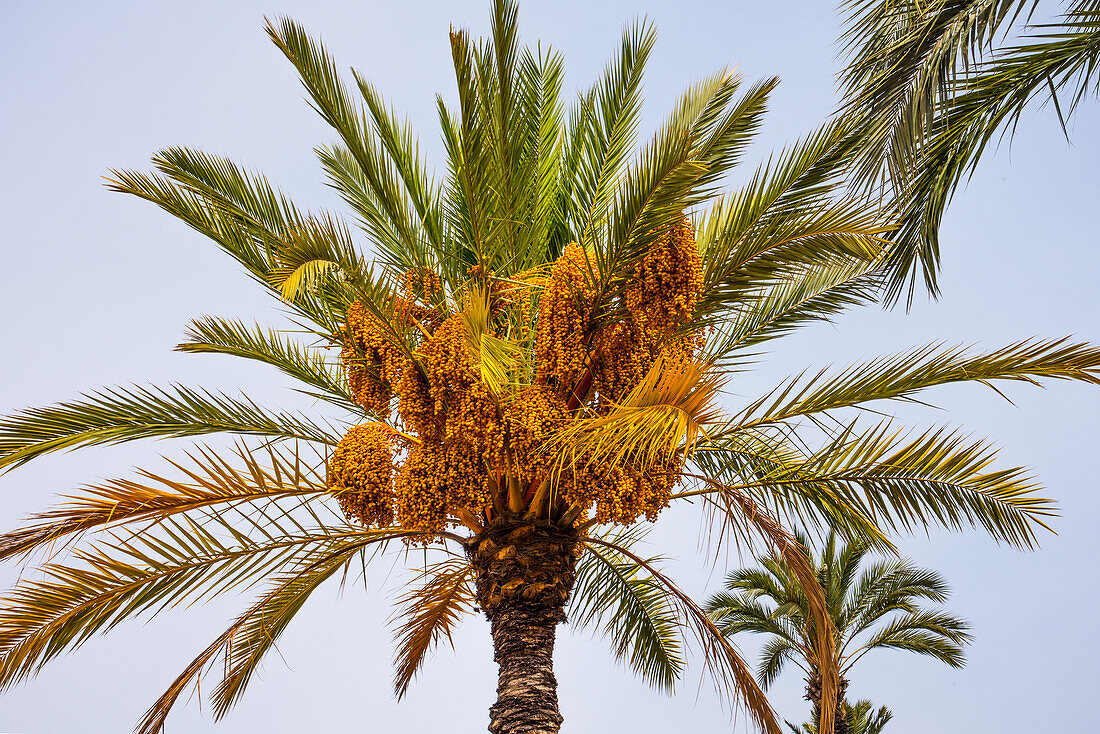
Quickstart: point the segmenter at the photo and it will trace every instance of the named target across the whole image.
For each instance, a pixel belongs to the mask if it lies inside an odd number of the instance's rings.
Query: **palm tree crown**
[[[966,621],[938,609],[926,607],[921,602],[945,603],[948,593],[946,582],[935,572],[915,567],[904,559],[879,560],[861,569],[871,549],[862,541],[839,542],[835,532],[830,532],[819,556],[814,561],[815,577],[824,594],[833,630],[832,644],[840,675],[837,728],[848,713],[847,726],[859,721],[863,727],[872,723],[870,707],[850,706],[843,698],[849,671],[868,652],[878,649],[898,649],[933,657],[957,669],[964,664],[963,646],[971,639]],[[725,591],[712,597],[706,608],[724,634],[732,636],[742,631],[768,635],[756,673],[761,686],[767,689],[789,661],[801,669],[806,677],[807,697],[818,711],[821,699],[819,661],[821,655],[813,629],[810,602],[797,577],[782,557],[771,553],[758,558],[759,567],[736,570],[727,577]],[[809,549],[807,537],[797,534],[797,540]],[[884,717],[881,712],[873,717],[876,722]]]
[[[159,732],[179,696],[206,676],[218,718],[238,700],[266,654],[314,590],[349,567],[417,543],[432,554],[399,602],[395,688],[401,696],[434,646],[476,607],[490,619],[501,681],[491,731],[556,732],[561,722],[551,661],[556,625],[565,618],[606,631],[616,653],[652,685],[670,691],[684,667],[682,634],[695,634],[718,687],[743,701],[762,731],[781,731],[751,672],[711,619],[633,544],[669,503],[702,502],[716,532],[774,546],[803,585],[821,645],[822,731],[829,732],[837,675],[826,603],[803,552],[777,518],[789,516],[888,548],[890,534],[924,524],[982,527],[1000,541],[1031,547],[1054,508],[1022,468],[995,468],[992,447],[946,430],[903,432],[887,421],[868,426],[849,410],[877,400],[907,400],[937,385],[961,381],[1069,379],[1100,383],[1100,351],[1084,343],[1031,340],[986,352],[935,345],[845,368],[802,374],[728,412],[717,409],[724,376],[749,364],[768,340],[880,297],[890,223],[880,208],[848,196],[844,184],[853,160],[846,121],[832,121],[767,161],[736,191],[719,196],[719,181],[739,160],[761,122],[774,79],[747,86],[725,70],[687,88],[662,128],[636,151],[642,72],[655,38],[649,25],[632,25],[600,80],[567,109],[561,100],[562,58],[520,48],[513,2],[496,1],[488,41],[451,32],[459,106],[438,105],[447,163],[440,178],[430,175],[411,132],[363,76],[349,90],[324,47],[287,18],[268,25],[271,39],[296,69],[313,105],[340,139],[317,150],[324,171],[355,217],[355,229],[334,213],[305,213],[264,179],[221,157],[175,147],[154,156],[155,173],[115,171],[110,187],[152,202],[215,242],[286,309],[298,334],[211,316],[193,322],[181,350],[256,359],[291,376],[332,411],[324,418],[273,410],[242,397],[183,387],[109,389],[51,406],[27,408],[0,422],[0,468],[10,469],[55,451],[134,440],[232,434],[244,437],[232,452],[200,446],[168,467],[94,485],[0,538],[0,557],[37,564],[42,575],[16,583],[0,609],[0,688],[34,675],[46,662],[119,622],[237,589],[259,589],[257,599],[186,668],[141,722],[140,732]]]

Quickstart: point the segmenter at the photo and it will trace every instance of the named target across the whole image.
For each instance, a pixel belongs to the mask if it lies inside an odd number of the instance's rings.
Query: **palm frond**
[[[797,662],[794,645],[782,639],[772,639],[765,644],[761,652],[761,659],[758,665],[756,675],[762,689],[767,690],[778,676],[786,662]]]
[[[1080,380],[1092,384],[1100,384],[1100,349],[1084,343],[1073,343],[1064,338],[1055,340],[1024,340],[985,354],[974,354],[964,347],[924,346],[899,355],[880,357],[870,362],[854,365],[831,375],[826,368],[807,379],[797,377],[788,381],[744,409],[732,422],[742,427],[759,426],[846,407],[854,407],[874,400],[907,399],[928,388],[953,382],[972,381],[988,384],[995,380],[1012,380],[1038,384],[1039,378]]]
[[[1100,62],[1100,9],[1081,22],[1070,20],[1025,39],[1029,42],[1000,51],[965,81],[960,82],[931,125],[908,168],[896,174],[901,225],[894,239],[903,245],[895,248],[890,264],[893,275],[887,295],[899,299],[908,279],[908,301],[912,300],[918,268],[925,282],[934,284],[939,261],[939,229],[945,211],[956,189],[967,180],[991,141],[1014,130],[1023,112],[1035,98],[1052,100],[1064,127],[1066,116],[1071,115],[1085,95],[1095,95],[1100,79],[1095,70]],[[1069,91],[1069,102],[1064,109],[1058,93]]]
[[[932,119],[957,82],[983,54],[989,51],[1000,29],[1013,22],[1026,3],[1015,0],[939,0],[929,3],[850,0],[845,40],[851,61],[842,78],[849,106],[866,115],[868,128],[861,132],[866,150],[859,171],[862,180],[872,182],[885,166],[903,167],[909,154],[920,145],[922,133],[929,129]]]
[[[199,601],[236,588],[249,587],[259,579],[294,562],[312,548],[333,546],[363,533],[354,527],[331,522],[311,527],[295,522],[292,532],[284,532],[280,523],[252,520],[246,532],[233,526],[231,519],[240,522],[240,513],[223,516],[211,511],[200,522],[167,518],[160,522],[155,533],[122,534],[72,551],[70,561],[41,566],[41,580],[20,580],[6,596],[7,605],[0,612],[0,688],[6,688],[36,673],[48,660],[129,618]]]
[[[790,517],[804,526],[816,530],[831,527],[841,529],[850,537],[858,537],[882,549],[892,548],[884,532],[865,511],[841,500],[829,491],[814,492],[813,485],[795,482],[786,489],[769,483],[773,478],[793,476],[808,456],[800,438],[793,430],[768,426],[760,432],[747,431],[724,438],[712,436],[701,444],[692,458],[697,474],[684,473],[698,486],[673,495],[672,499],[685,499],[698,496],[705,500],[712,526],[718,521],[719,543],[727,532],[751,542],[752,535],[737,511],[737,495],[749,497],[779,516]],[[813,496],[803,496],[797,491],[803,488]]]
[[[189,463],[167,462],[184,477],[174,478],[149,470],[139,470],[136,479],[117,479],[84,488],[77,494],[69,495],[66,502],[27,518],[19,528],[0,537],[0,560],[23,556],[43,548],[55,557],[86,532],[132,524],[141,526],[140,532],[152,532],[157,524],[181,514],[194,512],[219,505],[254,507],[263,512],[263,507],[290,498],[305,499],[328,492],[324,477],[302,457],[297,447],[289,450],[268,445],[260,449],[251,449],[240,443],[231,460],[201,446],[188,455]],[[324,455],[318,454],[314,462],[323,463]]]
[[[777,617],[753,597],[753,592],[738,594],[727,592],[721,592],[712,596],[705,605],[707,612],[727,637],[743,632],[770,634],[775,638],[796,647],[800,644],[798,637],[799,632],[788,620],[788,616]],[[784,603],[782,594],[777,593],[772,597],[779,603]],[[727,585],[727,589],[738,588],[731,580]],[[762,678],[760,683],[767,688]]]
[[[888,708],[884,706],[875,710],[870,700],[859,700],[854,705],[843,701],[845,719],[846,719],[850,734],[880,734],[885,726],[892,718],[892,714]],[[787,726],[793,734],[818,734],[818,728],[815,722],[808,722],[799,727],[792,724],[788,721]]]
[[[886,296],[893,302],[905,291],[911,304],[920,274],[931,295],[937,295],[940,221],[955,190],[974,167],[992,138],[1013,128],[1028,104],[1037,98],[1052,101],[1063,125],[1084,97],[1096,93],[1100,79],[1100,9],[1090,0],[1073,1],[1055,21],[1031,26],[1026,0],[938,0],[932,3],[859,1],[852,3],[847,37],[851,59],[845,77],[848,112],[862,121],[855,137],[859,160],[855,179],[870,188],[883,182],[898,206],[901,226],[892,237],[896,244],[889,262],[890,280]],[[1011,45],[999,45],[998,36],[1014,39]],[[1069,92],[1065,106],[1058,95]]]
[[[81,400],[60,403],[52,406],[26,408],[0,421],[0,469],[9,470],[49,452],[149,438],[197,436],[218,433],[264,436],[276,440],[294,440],[333,445],[340,439],[337,432],[302,417],[284,413],[271,413],[248,399],[236,399],[220,394],[179,386],[168,389],[135,387],[116,388],[83,395]]]
[[[766,697],[755,682],[747,665],[733,646],[721,633],[702,608],[661,572],[642,558],[622,547],[603,539],[588,536],[584,542],[609,548],[641,566],[657,582],[664,586],[675,602],[680,613],[683,625],[692,631],[703,655],[705,665],[718,691],[731,701],[739,701],[744,704],[754,723],[766,734],[780,734],[780,729],[774,713]]]
[[[752,290],[798,273],[797,269],[852,260],[874,262],[883,249],[882,236],[892,227],[885,213],[873,204],[841,196],[852,147],[846,143],[852,127],[844,121],[833,121],[814,131],[759,167],[747,184],[730,195],[717,198],[699,225],[697,239],[704,266],[704,285],[697,310],[702,318],[716,318],[731,309],[736,310]],[[794,273],[784,273],[794,267]]]
[[[457,118],[446,109],[441,97],[438,101],[450,171],[447,215],[452,232],[463,249],[458,255],[462,265],[471,267],[487,261],[499,223],[494,223],[492,214],[496,207],[496,197],[501,193],[492,186],[494,169],[488,141],[491,110],[486,111],[479,101],[474,45],[465,31],[452,29],[450,36],[452,56],[458,90],[459,112]]]
[[[899,617],[877,632],[861,648],[866,651],[882,648],[901,649],[935,658],[954,668],[961,668],[965,663],[965,654],[962,646],[971,640],[972,636],[967,632],[969,625],[954,616],[940,612],[918,611]]]
[[[267,286],[289,304],[300,307],[302,303],[319,304],[334,312],[330,317],[338,317],[342,311],[340,301],[304,297],[306,293],[315,294],[319,283],[325,281],[337,288],[345,283],[356,284],[367,268],[359,255],[346,225],[332,213],[302,214],[281,194],[274,191],[262,176],[246,173],[228,159],[182,148],[171,148],[154,155],[153,162],[159,171],[177,184],[203,198],[232,227],[242,228],[258,240],[263,247],[268,268],[263,277]],[[327,275],[338,268],[343,279],[333,281],[315,272],[311,282],[312,290],[288,287],[287,283],[299,271],[311,263],[314,271],[323,268]]]
[[[821,519],[850,537],[880,547],[889,547],[885,533],[936,524],[953,530],[968,525],[984,528],[994,539],[1020,547],[1033,547],[1039,529],[1048,529],[1044,520],[1056,514],[1052,502],[1038,494],[1040,489],[1021,468],[993,469],[997,453],[987,444],[940,428],[909,437],[883,423],[874,430],[858,433],[851,427],[839,433],[835,439],[802,460],[753,467],[754,473],[747,475],[740,454],[724,455],[722,450],[698,449],[693,459],[704,468],[707,474],[781,512],[790,513],[810,525],[821,525]],[[704,494],[716,487],[699,489]]]
[[[281,572],[271,583],[271,590],[243,616],[237,620],[233,634],[226,639],[224,647],[225,666],[222,679],[215,688],[211,697],[215,719],[222,719],[240,698],[265,656],[275,645],[279,637],[315,590],[338,572],[346,569],[369,546],[395,539],[400,534],[384,533],[364,533],[328,547],[318,548],[298,559],[294,565]]]
[[[556,456],[563,466],[579,459],[593,464],[616,465],[627,463],[643,465],[681,453],[690,456],[699,438],[717,415],[714,403],[723,377],[708,364],[688,360],[678,361],[663,357],[658,358],[640,383],[606,415],[579,419],[568,424],[548,441],[546,450]]]
[[[359,215],[368,234],[389,263],[400,271],[434,266],[429,237],[409,200],[406,177],[412,173],[403,167],[409,163],[403,159],[402,171],[397,170],[368,120],[362,106],[353,102],[323,44],[310,38],[300,26],[288,18],[282,18],[277,27],[269,21],[267,28],[270,38],[297,70],[303,84],[322,118],[340,134],[348,155],[341,159],[337,148],[320,152],[322,161],[329,170],[331,180]],[[342,162],[342,169],[332,169],[333,161]],[[363,185],[344,188],[348,182],[357,182]],[[425,213],[433,228],[436,223],[432,216]]]
[[[244,688],[264,653],[274,644],[275,639],[314,590],[337,571],[346,567],[354,555],[373,545],[401,537],[401,532],[359,532],[344,538],[337,544],[316,546],[302,553],[295,564],[286,564],[289,570],[276,577],[270,589],[197,657],[185,669],[149,709],[136,729],[136,734],[162,734],[167,718],[182,694],[211,670],[219,659],[224,661],[223,679],[215,692],[218,715],[222,715],[243,692]]]
[[[342,317],[341,299],[320,298],[311,291],[288,292],[284,287],[286,279],[308,261],[329,262],[339,266],[349,279],[355,280],[365,268],[357,255],[344,226],[332,215],[303,215],[261,176],[245,172],[228,159],[182,148],[172,148],[159,153],[152,159],[160,174],[144,174],[116,170],[107,185],[113,190],[131,194],[156,204],[217,243],[247,269],[249,274],[296,311],[330,332],[337,330]]]
[[[893,612],[913,613],[918,610],[917,604],[922,598],[937,603],[944,603],[949,595],[946,581],[934,571],[916,568],[906,561],[894,561],[872,565],[859,584],[851,589],[851,597],[845,608],[846,619],[853,636],[870,629],[878,620]]]
[[[501,396],[506,392],[506,388],[528,383],[522,378],[529,378],[532,368],[528,354],[530,345],[497,335],[498,331],[492,319],[489,291],[473,286],[468,290],[464,299],[464,307],[459,316],[466,328],[468,351],[483,382],[494,396]]]
[[[742,102],[723,117],[722,112],[732,99],[740,84],[740,78],[723,71],[687,89],[667,122],[650,143],[641,150],[632,165],[626,170],[609,211],[606,232],[592,242],[601,283],[597,303],[603,303],[611,296],[617,283],[640,254],[675,223],[689,209],[712,194],[709,188],[735,161],[755,130],[764,111],[767,95],[776,82],[772,80],[761,83],[747,93]]]
[[[561,198],[562,224],[568,227],[567,234],[559,236],[558,249],[568,241],[591,242],[604,222],[628,157],[633,148],[642,100],[641,87],[644,69],[656,39],[655,28],[650,24],[635,23],[624,30],[620,52],[607,66],[602,77],[590,91],[581,95],[571,114],[563,148]]]
[[[760,285],[742,290],[740,303],[723,311],[722,319],[715,323],[705,351],[706,358],[718,364],[735,366],[745,359],[746,350],[788,334],[812,321],[832,321],[834,317],[853,307],[876,302],[882,290],[883,274],[874,261],[849,258],[823,258],[820,262],[794,267],[785,267]]]
[[[403,697],[413,679],[424,663],[428,655],[443,639],[452,644],[452,632],[462,616],[473,611],[474,594],[470,585],[473,571],[472,567],[464,557],[453,557],[432,565],[421,572],[419,582],[401,595],[393,621],[401,620],[395,631],[396,643],[394,686],[398,699]]]
[[[684,667],[678,616],[665,588],[654,580],[641,565],[609,548],[599,548],[588,545],[577,566],[576,580],[569,607],[571,623],[577,628],[596,627],[609,637],[616,657],[624,661],[645,681],[662,692],[671,693]],[[632,529],[609,538],[614,545],[631,548],[644,536],[639,530]],[[654,557],[645,559],[647,564],[658,564],[662,559]]]
[[[406,191],[420,221],[424,236],[437,255],[445,251],[445,235],[442,216],[438,203],[439,187],[429,175],[417,142],[408,123],[398,120],[392,109],[387,107],[377,89],[357,73],[353,72],[358,86],[365,101],[381,145],[389,157],[402,180]]]
[[[335,372],[320,349],[311,349],[273,329],[264,329],[257,324],[251,328],[239,321],[208,316],[192,322],[186,335],[187,340],[177,346],[178,351],[193,353],[208,353],[225,354],[270,364],[289,376],[317,390],[307,394],[323,399],[347,410],[358,413],[364,409],[356,404],[344,379]]]

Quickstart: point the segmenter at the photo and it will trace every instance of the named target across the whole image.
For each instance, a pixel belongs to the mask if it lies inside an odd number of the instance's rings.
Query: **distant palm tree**
[[[856,179],[870,186],[885,182],[887,194],[897,199],[900,227],[890,236],[900,244],[892,255],[890,294],[897,297],[907,286],[910,300],[919,273],[934,294],[939,257],[938,232],[944,211],[959,183],[971,172],[988,144],[999,133],[1013,129],[1025,107],[1034,100],[1051,101],[1063,124],[1083,99],[1100,92],[1100,0],[845,0],[848,15],[844,38],[851,59],[844,75],[843,111],[859,119]],[[1033,25],[1034,13],[1056,14],[1056,20]]]
[[[871,401],[925,399],[927,389],[952,382],[1058,378],[1100,383],[1100,350],[1086,344],[1033,340],[986,352],[934,345],[837,370],[815,368],[724,414],[716,408],[724,377],[746,369],[771,339],[879,297],[888,224],[878,206],[847,196],[848,127],[831,122],[763,164],[739,190],[719,196],[718,183],[741,159],[761,123],[773,79],[747,87],[725,70],[689,87],[657,133],[635,153],[644,65],[655,40],[652,27],[633,25],[600,80],[565,110],[560,56],[519,46],[515,4],[495,2],[491,38],[477,43],[461,30],[450,34],[459,106],[439,105],[447,167],[432,178],[411,131],[359,74],[351,92],[324,48],[289,19],[269,26],[270,37],[297,70],[314,106],[340,139],[317,150],[330,183],[352,210],[361,236],[335,214],[306,214],[264,179],[220,157],[175,147],[154,156],[155,173],[116,172],[110,187],[152,202],[215,242],[290,314],[284,331],[213,316],[195,320],[181,351],[229,355],[272,365],[318,401],[313,417],[275,410],[243,397],[183,387],[109,389],[47,407],[27,408],[0,422],[0,469],[9,469],[54,452],[133,440],[233,434],[253,438],[233,451],[198,446],[171,467],[94,485],[0,538],[0,556],[32,565],[0,605],[0,688],[33,676],[46,662],[123,620],[250,588],[259,596],[180,676],[148,712],[140,731],[158,732],[179,697],[206,676],[218,718],[236,702],[283,630],[319,585],[388,552],[408,561],[407,544],[430,546],[430,558],[398,604],[395,691],[401,696],[434,647],[476,608],[490,620],[500,683],[489,726],[496,734],[558,732],[562,720],[552,662],[557,624],[566,619],[607,632],[616,653],[653,686],[670,691],[683,669],[683,634],[697,635],[716,683],[742,700],[761,729],[777,734],[780,725],[747,666],[698,605],[631,545],[669,503],[703,506],[718,538],[732,535],[773,545],[802,583],[817,634],[827,640],[831,624],[809,563],[778,518],[832,524],[886,547],[889,534],[917,525],[978,526],[1010,544],[1032,546],[1054,508],[1022,469],[991,469],[995,452],[986,444],[943,429],[909,434],[886,422],[866,426],[856,409]],[[826,652],[820,658],[823,734],[831,728],[838,669]]]
[[[825,594],[828,612],[834,629],[832,649],[822,656],[808,599],[799,581],[783,558],[773,554],[757,558],[761,568],[741,569],[728,575],[725,591],[711,598],[706,608],[724,635],[732,636],[742,631],[768,635],[756,676],[765,691],[789,661],[801,669],[806,677],[806,697],[813,705],[815,722],[820,718],[822,695],[819,659],[834,657],[838,662],[840,674],[834,731],[838,734],[855,734],[854,723],[861,728],[884,725],[891,715],[884,709],[872,717],[869,703],[851,706],[844,698],[848,683],[846,675],[863,656],[874,649],[899,649],[933,657],[957,669],[964,664],[963,645],[970,641],[967,622],[944,612],[920,606],[923,600],[942,604],[948,597],[947,583],[935,572],[916,568],[906,560],[880,560],[859,571],[870,550],[864,542],[838,543],[836,532],[830,532],[821,554],[814,561],[816,579]],[[799,533],[796,537],[804,547],[810,548],[808,539]]]
[[[881,734],[886,725],[892,718],[892,714],[885,705],[874,711],[871,701],[861,700],[854,704],[844,703],[844,714],[849,734]],[[804,723],[799,727],[786,722],[792,734],[819,734],[818,725],[814,722]]]

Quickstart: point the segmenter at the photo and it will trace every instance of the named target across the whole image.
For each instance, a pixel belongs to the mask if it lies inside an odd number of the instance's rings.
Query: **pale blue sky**
[[[342,65],[354,65],[412,119],[428,152],[439,161],[434,93],[452,94],[447,32],[451,23],[483,33],[488,2],[334,2],[42,3],[5,1],[0,7],[0,242],[4,265],[0,301],[4,319],[0,412],[61,400],[107,384],[178,382],[247,393],[276,405],[313,409],[268,370],[228,359],[173,353],[189,319],[207,313],[279,323],[272,303],[205,240],[150,205],[105,191],[101,179],[111,167],[143,168],[158,147],[185,145],[225,154],[266,173],[306,207],[337,207],[310,150],[334,137],[307,105],[290,67],[262,33],[263,15],[291,14],[324,40]],[[1078,384],[1007,388],[1015,406],[978,387],[949,388],[930,395],[944,410],[899,410],[918,426],[944,421],[996,440],[1007,463],[1028,465],[1059,502],[1063,516],[1035,554],[1000,548],[979,533],[906,538],[904,552],[943,573],[955,589],[949,607],[972,622],[976,638],[962,672],[895,652],[868,656],[853,675],[849,692],[895,710],[888,732],[1087,731],[1095,721],[1098,633],[1087,617],[1097,603],[1095,535],[1100,506],[1095,487],[1099,392]],[[753,376],[735,380],[732,391],[748,395],[805,366],[850,360],[933,341],[997,346],[1023,337],[1073,335],[1100,342],[1096,246],[1100,108],[1087,102],[1071,127],[1068,145],[1050,109],[1026,115],[1013,142],[989,156],[944,223],[944,299],[919,302],[910,314],[869,309],[787,340]],[[402,577],[396,568],[377,566],[368,590],[323,588],[291,627],[243,702],[219,725],[193,702],[170,721],[169,732],[483,731],[496,684],[485,622],[471,618],[456,638],[456,650],[443,649],[400,704],[392,699],[388,604]],[[522,4],[523,39],[551,45],[566,55],[569,90],[588,83],[616,47],[623,24],[641,14],[655,21],[660,37],[648,71],[643,130],[649,133],[685,84],[728,64],[752,79],[775,74],[781,77],[754,159],[818,124],[834,108],[838,19],[831,2],[769,3],[568,2]],[[243,599],[230,599],[143,623],[129,623],[48,666],[38,678],[0,697],[0,731],[51,734],[128,731],[179,670],[223,628]],[[557,661],[566,731],[729,731],[732,724],[693,665],[674,698],[653,694],[610,658],[605,641],[561,629]],[[125,474],[183,446],[165,442],[128,445],[47,458],[0,478],[0,528],[9,529],[24,515],[84,482]],[[664,515],[654,539],[676,560],[669,570],[700,598],[719,587],[724,565],[711,572],[696,553],[697,516],[678,510]],[[800,678],[791,671],[774,687],[773,703],[783,716],[800,722],[807,711]]]

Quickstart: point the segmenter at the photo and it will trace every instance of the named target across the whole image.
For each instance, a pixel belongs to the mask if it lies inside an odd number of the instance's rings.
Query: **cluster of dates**
[[[397,526],[429,538],[455,522],[483,525],[511,490],[530,502],[536,488],[549,483],[554,505],[572,508],[571,517],[628,525],[645,516],[651,520],[666,506],[680,467],[674,458],[653,458],[645,465],[605,465],[574,454],[565,459],[546,448],[553,435],[581,416],[612,411],[645,376],[658,357],[687,358],[699,347],[699,333],[681,333],[693,314],[702,282],[700,259],[690,222],[685,218],[662,235],[636,262],[632,278],[596,313],[600,282],[590,255],[573,243],[546,269],[500,278],[488,273],[489,320],[513,326],[502,330],[530,364],[527,381],[491,389],[482,378],[462,312],[445,315],[441,280],[432,273],[405,273],[392,315],[384,321],[358,302],[349,308],[342,335],[342,360],[355,400],[380,420],[352,427],[333,452],[328,463],[328,482],[347,518],[369,526]]]

